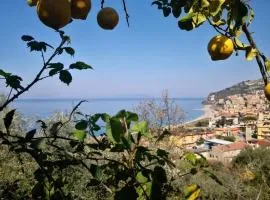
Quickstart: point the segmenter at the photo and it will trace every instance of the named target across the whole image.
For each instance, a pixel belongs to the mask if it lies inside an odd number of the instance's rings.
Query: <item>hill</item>
[[[260,79],[258,80],[251,80],[243,81],[232,86],[219,91],[210,93],[204,103],[211,103],[215,98],[215,100],[220,99],[224,99],[228,96],[235,95],[242,95],[253,94],[257,92],[255,91],[262,91],[262,88],[264,88],[264,84],[262,80]]]

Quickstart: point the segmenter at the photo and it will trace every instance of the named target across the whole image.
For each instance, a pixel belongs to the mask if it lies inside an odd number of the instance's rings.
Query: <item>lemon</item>
[[[90,13],[91,7],[91,0],[71,0],[71,15],[73,19],[80,19],[84,20],[87,18],[89,11]]]
[[[268,84],[266,85],[264,90],[265,96],[270,102],[270,83],[266,83]]]
[[[107,7],[100,10],[97,16],[97,21],[100,27],[106,30],[110,30],[114,29],[117,25],[119,21],[119,16],[116,10],[112,8],[108,7]]]
[[[39,0],[37,6],[37,13],[39,17],[39,18],[45,25],[49,27],[57,30],[65,26],[70,22],[71,18],[71,10],[69,0]]]
[[[213,37],[210,41],[208,45],[208,51],[210,55],[212,60],[216,61],[217,60],[224,60],[231,56],[232,52],[233,54],[234,47],[233,43],[231,39],[225,36],[221,35],[216,35],[218,36]]]

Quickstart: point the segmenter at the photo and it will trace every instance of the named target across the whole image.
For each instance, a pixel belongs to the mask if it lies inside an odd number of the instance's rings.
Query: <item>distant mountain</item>
[[[262,80],[261,79],[257,80],[249,80],[238,83],[232,86],[219,91],[210,93],[207,98],[207,100],[203,103],[210,103],[214,96],[215,100],[219,99],[223,99],[227,97],[228,96],[239,94],[241,95],[245,95],[254,93],[257,91],[262,91],[264,87],[264,84]]]

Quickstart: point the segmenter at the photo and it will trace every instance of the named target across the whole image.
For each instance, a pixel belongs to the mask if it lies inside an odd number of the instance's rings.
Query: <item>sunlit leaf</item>
[[[268,72],[270,71],[270,60],[267,59],[265,62],[265,67]]]
[[[143,183],[144,183],[148,182],[148,178],[144,176],[142,172],[138,172],[140,173],[137,173],[136,178],[137,181],[142,184]]]
[[[246,60],[251,61],[258,55],[258,50],[250,46],[246,48]]]
[[[189,185],[184,187],[184,194],[187,199],[193,192],[195,192],[198,188],[199,190],[199,186],[195,184],[191,184]]]
[[[147,137],[151,137],[150,133],[149,132],[148,123],[146,121],[143,121],[135,123],[131,129],[131,131],[135,132],[140,133],[144,136]]]
[[[197,157],[196,156],[194,153],[189,153],[185,155],[185,159],[186,159],[194,165],[196,164]]]
[[[190,13],[180,19],[178,22],[178,24],[179,28],[185,30],[189,31],[193,29],[196,26],[193,23],[193,18],[195,15],[194,13]]]
[[[210,3],[209,7],[209,11],[212,16],[216,16],[219,12],[221,8],[222,5],[224,4],[225,0],[212,0]]]
[[[80,141],[83,142],[86,137],[86,132],[85,131],[77,130],[75,131],[73,131],[72,134],[74,137],[75,138]]]

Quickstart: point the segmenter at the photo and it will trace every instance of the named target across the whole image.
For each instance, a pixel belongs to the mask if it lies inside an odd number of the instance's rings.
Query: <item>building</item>
[[[224,145],[218,145],[213,147],[211,152],[210,153],[210,159],[216,160],[220,162],[221,162],[226,165],[227,164],[231,162],[233,158],[237,156],[242,150],[250,146],[244,142],[240,141],[235,143]]]
[[[259,113],[258,117],[257,126],[257,135],[258,139],[270,139],[270,113],[268,112],[261,113],[263,112]]]

